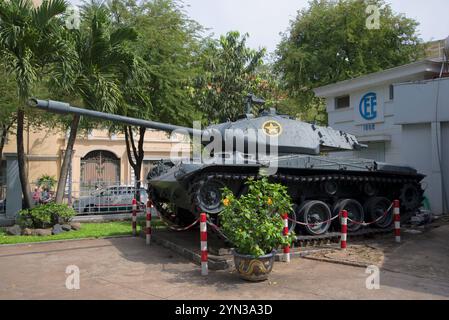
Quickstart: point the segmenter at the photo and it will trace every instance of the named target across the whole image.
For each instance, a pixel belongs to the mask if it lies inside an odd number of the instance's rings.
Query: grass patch
[[[42,242],[60,240],[85,239],[86,238],[101,238],[132,235],[131,221],[121,221],[119,222],[93,223],[82,223],[82,227],[81,230],[62,233],[57,235],[45,236],[15,236],[7,235],[4,228],[0,228],[0,244],[14,244],[25,243]],[[161,228],[162,223],[159,221],[154,221],[153,224],[155,228]],[[138,223],[137,230],[140,233],[141,227]]]

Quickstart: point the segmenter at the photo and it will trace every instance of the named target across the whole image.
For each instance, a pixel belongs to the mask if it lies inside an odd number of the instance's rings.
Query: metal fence
[[[79,216],[88,215],[101,215],[116,214],[131,213],[133,199],[139,199],[137,206],[139,211],[144,211],[146,203],[148,199],[146,187],[146,183],[142,181],[140,189],[136,189],[134,181],[130,183],[117,181],[89,181],[89,183],[83,182],[71,181],[67,183],[63,202],[73,208]],[[34,203],[44,204],[54,201],[56,195],[54,190],[49,191],[37,187],[34,183],[30,187]],[[2,213],[2,199],[6,197],[6,185],[4,189],[0,187],[0,213]]]
[[[138,204],[138,210],[143,211],[148,198],[146,190],[146,186],[143,182],[140,189],[137,189],[134,184],[113,181],[109,182],[101,181],[87,183],[72,182],[70,188],[66,188],[65,201],[68,205],[72,206],[79,215],[94,215],[115,214],[130,213],[132,210],[132,202],[134,198],[138,199],[138,193],[140,194]]]

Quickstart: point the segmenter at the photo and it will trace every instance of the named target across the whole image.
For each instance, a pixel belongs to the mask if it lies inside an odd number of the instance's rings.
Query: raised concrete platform
[[[182,232],[177,232],[169,230],[153,230],[152,241],[167,248],[189,260],[199,265],[201,262],[200,239],[199,228],[195,228],[190,230]],[[226,245],[225,241],[220,238],[215,234],[209,233],[208,237],[209,263],[209,269],[214,270],[226,270],[234,267],[232,248]],[[304,257],[313,253],[327,251],[337,248],[339,246],[330,244],[306,249],[299,247],[293,247],[291,250],[291,257],[294,258]],[[276,256],[276,261],[281,261],[283,256],[281,249]],[[141,237],[145,237],[145,233],[141,230]]]
[[[201,264],[200,237],[200,233],[198,228],[194,228],[194,229],[182,232],[178,232],[167,230],[153,230],[152,241],[169,249],[191,261],[197,264]],[[226,248],[225,242],[213,234],[208,234],[208,241],[209,260],[208,265],[210,270],[225,270],[233,266],[233,257],[229,248]],[[145,237],[143,230],[140,236]]]

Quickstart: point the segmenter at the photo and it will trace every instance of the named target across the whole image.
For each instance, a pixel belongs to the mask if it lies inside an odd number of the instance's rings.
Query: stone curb
[[[83,241],[102,240],[113,239],[128,238],[132,238],[132,235],[126,235],[122,236],[118,236],[102,237],[97,238],[93,237],[85,238],[71,239],[57,240],[53,240],[34,242],[27,242],[12,244],[0,244],[0,248],[3,247],[21,246],[36,245],[44,244],[61,243],[68,242]]]

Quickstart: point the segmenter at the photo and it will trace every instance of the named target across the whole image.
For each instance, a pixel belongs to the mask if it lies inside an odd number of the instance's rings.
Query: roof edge
[[[441,60],[435,59],[424,59],[412,63],[392,68],[346,80],[313,89],[316,96],[323,98],[334,96],[339,94],[364,88],[364,87],[371,86],[373,82],[379,84],[386,82],[390,82],[393,80],[412,75],[430,72],[428,73],[438,72],[441,65]]]

